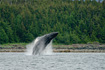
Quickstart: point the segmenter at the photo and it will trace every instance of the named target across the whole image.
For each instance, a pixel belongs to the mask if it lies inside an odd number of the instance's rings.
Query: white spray
[[[33,42],[27,45],[26,46],[26,55],[32,55],[33,49],[33,48],[36,44],[43,36],[39,37],[37,37]],[[52,46],[52,41],[50,41],[50,42],[42,52],[41,54],[44,55],[51,55],[53,53]]]

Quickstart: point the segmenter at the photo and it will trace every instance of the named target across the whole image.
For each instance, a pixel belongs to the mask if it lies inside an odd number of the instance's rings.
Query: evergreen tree
[[[102,3],[100,3],[100,0],[96,1],[96,0],[74,0],[4,0],[0,1],[0,31],[0,43],[23,42],[29,42],[33,40],[35,38],[42,35],[52,32],[59,32],[59,35],[53,40],[57,43],[65,44],[80,43],[86,43],[90,42],[99,41],[100,43],[104,43],[105,42],[104,38],[105,34],[104,35],[105,27],[105,0],[102,1]]]
[[[8,43],[8,37],[5,32],[3,28],[0,26],[0,44],[7,43]]]

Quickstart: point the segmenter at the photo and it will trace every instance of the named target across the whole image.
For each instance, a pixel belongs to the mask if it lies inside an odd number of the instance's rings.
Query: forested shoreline
[[[86,1],[80,0],[81,1],[76,0],[72,1],[73,0],[27,0],[29,1],[21,0],[12,0],[12,2],[6,2],[6,0],[4,1],[0,1],[0,44],[9,43],[29,42],[33,41],[36,37],[52,32],[59,32],[58,36],[54,39],[54,43],[59,44],[70,44],[83,43],[94,42],[105,43],[105,1],[100,2],[96,2],[96,0],[90,1],[92,0],[84,0]]]

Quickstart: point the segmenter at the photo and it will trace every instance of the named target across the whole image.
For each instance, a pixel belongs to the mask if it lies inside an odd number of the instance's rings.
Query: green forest
[[[28,43],[32,41],[37,37],[48,33],[55,32],[59,32],[58,36],[54,39],[54,43],[59,44],[74,44],[79,43],[79,44],[83,43],[94,42],[105,43],[105,1],[99,2],[98,2],[95,0],[84,0],[86,1],[80,0],[81,1],[76,0],[72,1],[73,0],[1,0],[0,3],[0,44],[9,43]]]

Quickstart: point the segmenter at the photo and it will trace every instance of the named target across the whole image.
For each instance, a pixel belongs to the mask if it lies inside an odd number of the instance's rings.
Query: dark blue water
[[[105,70],[105,53],[55,53],[52,55],[42,55],[32,56],[26,55],[23,53],[0,53],[0,70]]]

